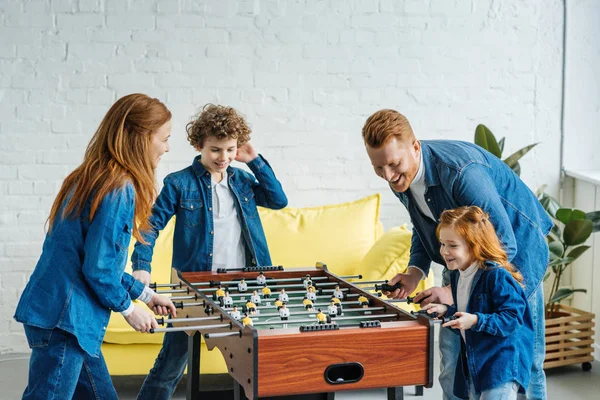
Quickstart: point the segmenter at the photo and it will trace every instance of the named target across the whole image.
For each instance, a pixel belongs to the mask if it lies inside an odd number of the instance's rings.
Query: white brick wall
[[[546,182],[555,191],[558,180],[562,8],[561,1],[483,0],[315,0],[297,1],[231,0],[209,1],[171,0],[0,0],[0,321],[9,322],[0,326],[0,352],[26,350],[20,326],[12,321],[15,305],[39,254],[44,233],[43,228],[51,202],[66,174],[81,160],[86,143],[109,107],[118,97],[138,90],[166,101],[174,115],[172,149],[159,168],[159,177],[189,164],[194,154],[185,138],[184,127],[197,108],[210,101],[234,106],[245,114],[254,130],[253,142],[272,163],[287,192],[291,206],[306,206],[352,200],[376,192],[383,192],[382,219],[387,228],[407,221],[406,213],[372,171],[359,135],[365,119],[379,108],[394,108],[406,113],[419,137],[471,140],[475,126],[482,121],[506,140],[506,153],[538,140],[542,144],[522,162],[524,180],[534,188]]]

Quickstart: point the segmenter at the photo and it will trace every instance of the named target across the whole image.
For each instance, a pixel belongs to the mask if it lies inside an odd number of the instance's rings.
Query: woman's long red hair
[[[439,224],[437,228],[437,233],[438,239],[442,228],[448,228],[452,229],[461,237],[465,240],[470,247],[473,256],[478,262],[480,268],[484,268],[485,261],[494,261],[503,267],[521,284],[523,280],[523,277],[508,260],[507,255],[497,235],[493,225],[489,220],[489,215],[480,208],[476,206],[468,206],[445,211],[441,214]]]
[[[171,113],[163,103],[156,99],[143,94],[132,94],[120,98],[109,110],[103,119],[87,147],[82,164],[67,176],[54,202],[48,220],[50,233],[56,218],[77,218],[83,211],[88,200],[92,197],[89,221],[93,219],[99,204],[106,195],[115,189],[122,188],[127,181],[132,182],[135,192],[135,223],[133,229],[133,234],[137,240],[144,241],[139,230],[147,230],[149,226],[148,220],[156,193],[154,173],[150,151],[150,145],[153,133],[171,119]],[[57,215],[65,200],[70,197],[61,215]]]

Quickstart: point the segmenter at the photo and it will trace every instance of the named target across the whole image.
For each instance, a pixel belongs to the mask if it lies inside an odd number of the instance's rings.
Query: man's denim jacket
[[[145,270],[150,272],[153,249],[159,231],[165,227],[174,214],[176,218],[173,243],[172,267],[184,272],[210,271],[213,263],[213,244],[214,234],[211,175],[200,162],[201,156],[197,156],[191,166],[167,176],[164,180],[164,186],[155,203],[150,221],[151,229],[144,236],[148,244],[136,243],[132,258],[133,270]],[[258,212],[257,206],[278,209],[287,206],[287,198],[271,167],[261,155],[247,164],[254,175],[238,168],[228,167],[227,172],[228,183],[233,195],[242,230],[246,251],[247,266],[265,266],[272,265],[266,239]]]
[[[98,356],[111,310],[118,312],[126,310],[133,300],[140,296],[144,288],[143,284],[124,272],[134,219],[135,195],[133,185],[129,184],[106,195],[97,208],[93,220],[89,221],[91,198],[87,203],[82,214],[75,218],[61,219],[64,204],[56,218],[51,231],[46,235],[41,256],[21,297],[14,318],[21,323],[45,329],[59,328],[74,335],[83,349],[92,356]]]
[[[413,225],[413,233],[409,265],[419,267],[427,276],[432,261],[445,265],[439,251],[439,242],[436,236],[436,228],[441,214],[444,210],[473,205],[478,206],[488,213],[497,233],[507,252],[509,260],[522,274],[525,280],[525,293],[529,296],[539,285],[545,273],[549,257],[548,248],[545,238],[552,226],[552,221],[534,194],[505,163],[479,146],[466,142],[438,140],[422,140],[421,144],[425,176],[425,199],[436,221],[431,220],[420,211],[409,190],[403,193],[393,192],[407,208]]]
[[[492,262],[486,262],[486,270],[478,270],[473,280],[467,305],[466,312],[477,315],[479,320],[471,329],[465,330],[465,341],[461,340],[461,354],[458,358],[454,386],[454,395],[463,398],[468,398],[468,378],[472,380],[477,393],[494,388],[504,383],[515,381],[520,385],[519,392],[524,393],[529,384],[533,359],[533,321],[528,302],[524,292],[519,284],[506,269]],[[459,271],[450,271],[450,280],[454,304],[457,304],[457,291]],[[447,316],[451,316],[458,310],[452,306],[447,309]],[[451,330],[460,335],[460,329],[442,328]]]

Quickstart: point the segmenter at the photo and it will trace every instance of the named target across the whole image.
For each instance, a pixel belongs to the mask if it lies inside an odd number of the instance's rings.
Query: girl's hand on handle
[[[449,328],[465,330],[469,329],[478,323],[478,317],[476,314],[472,314],[464,312],[456,312],[454,315],[458,318],[448,322],[442,325],[444,327],[449,327]]]
[[[432,303],[441,304],[453,304],[452,293],[449,285],[444,287],[432,287],[423,291],[418,293],[414,298],[414,302],[422,305],[420,306],[425,306]]]
[[[137,331],[146,333],[150,331],[151,328],[158,328],[158,324],[155,318],[152,314],[140,307],[136,305],[132,313],[125,317],[125,319],[132,328]]]
[[[172,317],[176,317],[176,308],[171,299],[167,297],[155,293],[147,304],[151,308],[155,314],[159,315],[166,316],[170,314]]]
[[[440,317],[444,316],[447,311],[448,307],[446,305],[433,303],[429,303],[428,305],[422,307],[422,310],[426,310],[428,314],[431,314],[435,312]]]
[[[148,287],[151,282],[151,275],[148,271],[142,270],[135,270],[137,271],[133,271],[132,276],[137,280],[141,282],[147,287]]]

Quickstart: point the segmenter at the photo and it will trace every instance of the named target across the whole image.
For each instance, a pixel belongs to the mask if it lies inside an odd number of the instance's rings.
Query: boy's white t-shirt
[[[212,188],[213,218],[214,227],[213,236],[213,257],[212,272],[220,268],[226,269],[239,268],[245,267],[245,248],[243,240],[241,227],[233,197],[228,185],[227,177],[225,177],[218,183],[211,180]]]

